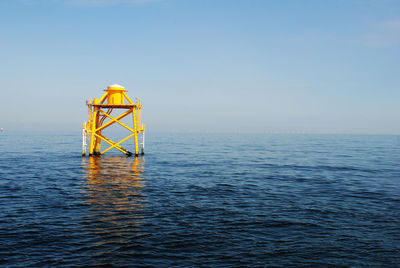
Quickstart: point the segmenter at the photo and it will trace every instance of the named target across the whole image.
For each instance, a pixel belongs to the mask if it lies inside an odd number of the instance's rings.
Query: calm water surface
[[[227,267],[250,266],[348,266],[400,267],[400,138],[395,136],[300,135],[190,134],[148,134],[147,155],[138,158],[121,156],[118,152],[100,157],[82,158],[80,154],[80,135],[39,135],[14,134],[0,132],[0,266],[147,266],[158,267],[181,266]]]

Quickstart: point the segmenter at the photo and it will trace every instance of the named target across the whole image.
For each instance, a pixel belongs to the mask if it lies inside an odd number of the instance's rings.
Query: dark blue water
[[[148,134],[147,155],[138,158],[126,157],[117,153],[91,158],[82,158],[80,154],[80,136],[78,131],[76,135],[31,135],[0,133],[0,265],[5,266],[150,266],[157,267],[180,266],[341,266],[373,266],[400,267],[400,138],[393,136],[299,135],[191,134]]]

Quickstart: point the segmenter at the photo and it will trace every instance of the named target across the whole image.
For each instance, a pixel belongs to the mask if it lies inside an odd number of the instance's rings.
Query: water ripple
[[[7,267],[22,266],[128,266],[164,267],[175,266],[221,266],[225,267],[256,266],[324,266],[347,267],[351,266],[396,267],[400,262],[400,167],[400,146],[389,136],[283,135],[250,135],[173,134],[149,136],[148,154],[144,157],[129,158],[115,154],[83,159],[79,156],[79,139],[75,136],[40,136],[34,137],[1,135],[0,146],[3,151],[0,157],[0,265]]]

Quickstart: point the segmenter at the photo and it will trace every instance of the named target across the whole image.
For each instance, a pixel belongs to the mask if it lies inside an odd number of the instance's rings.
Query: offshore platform
[[[127,95],[125,88],[117,84],[115,84],[108,87],[103,95],[100,99],[92,98],[88,101],[86,103],[88,107],[88,120],[83,124],[82,139],[82,156],[86,155],[87,142],[89,139],[89,156],[101,155],[114,148],[129,156],[133,155],[138,156],[139,154],[139,142],[138,144],[139,135],[141,135],[141,154],[144,154],[144,142],[145,126],[142,124],[140,119],[142,106],[139,99],[136,98],[134,103]],[[121,140],[116,142],[107,137],[102,134],[105,129],[116,123],[128,130],[129,130],[130,135]],[[121,144],[131,138],[134,138],[134,153],[122,147]],[[120,121],[129,115],[132,115],[131,124],[127,124]],[[101,151],[101,146],[102,142],[106,143],[111,146]],[[113,113],[118,115],[110,115]]]

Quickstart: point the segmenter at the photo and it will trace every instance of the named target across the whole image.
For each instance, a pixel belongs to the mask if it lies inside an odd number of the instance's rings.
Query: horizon
[[[176,131],[172,130],[160,131],[152,131],[146,130],[146,136],[150,135],[175,135],[173,134],[182,135],[190,134],[197,135],[289,135],[300,135],[331,136],[382,136],[395,137],[400,138],[400,134],[371,133],[343,133],[311,132],[279,131],[251,132],[229,131],[210,131],[206,132],[196,131],[186,131],[182,130]],[[26,135],[42,135],[46,134],[50,135],[57,134],[61,136],[64,135],[75,135],[81,137],[81,128],[76,128],[75,130],[67,129],[62,130],[54,129],[36,129],[14,129],[8,130],[4,129],[0,134],[7,135],[7,134],[28,136]],[[109,133],[111,135],[122,135],[127,134],[122,130],[117,130],[111,129]]]

